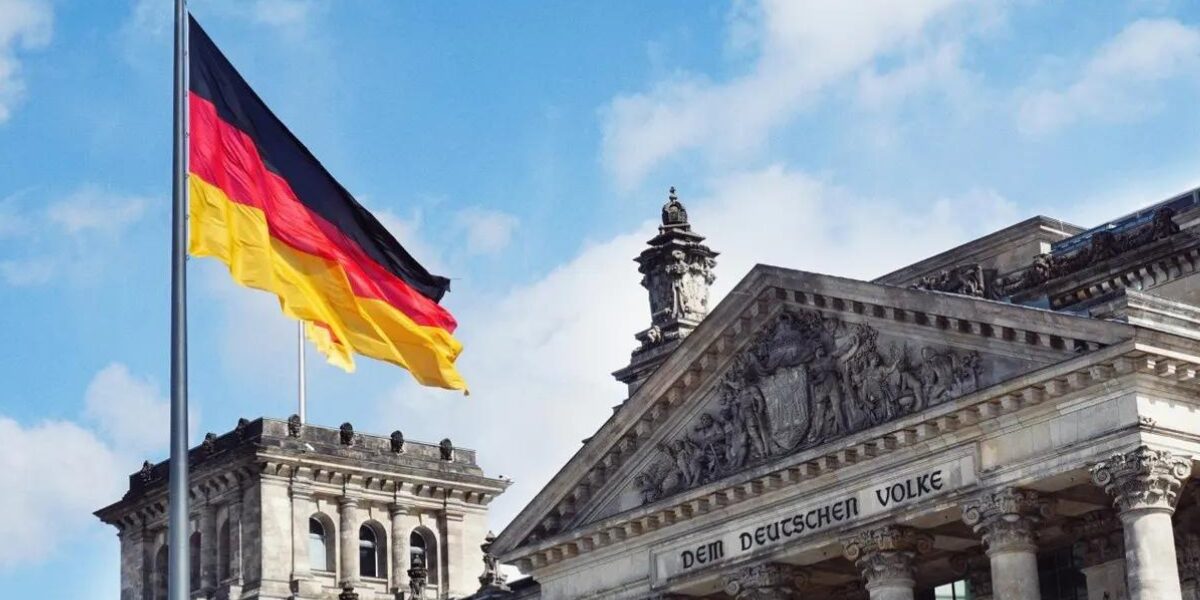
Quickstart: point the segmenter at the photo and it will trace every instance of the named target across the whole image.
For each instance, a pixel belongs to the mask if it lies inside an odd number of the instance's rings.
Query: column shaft
[[[243,573],[242,564],[242,500],[240,490],[229,505],[228,509],[229,537],[229,561],[228,570],[231,582],[236,585],[241,585]]]
[[[201,545],[199,558],[200,562],[200,589],[206,593],[214,592],[217,584],[217,576],[218,538],[216,524],[216,516],[217,506],[210,502],[201,507],[199,523],[201,537],[200,541]],[[196,560],[196,556],[191,559]]]
[[[340,516],[339,581],[343,587],[354,587],[359,578],[359,556],[357,502],[355,498],[342,497],[340,501]]]
[[[1123,512],[1120,517],[1124,526],[1127,578],[1132,600],[1177,600],[1183,597],[1179,578],[1171,515],[1169,510],[1145,509]]]
[[[993,600],[1041,600],[1036,555],[1037,527],[1044,518],[1053,514],[1052,503],[1042,499],[1035,491],[1005,488],[984,493],[964,505],[963,520],[982,536],[991,568],[991,588]]]
[[[1029,600],[1041,598],[1035,551],[1025,550],[1025,551],[989,552],[989,557],[992,575],[992,592],[994,600]]]
[[[407,572],[409,559],[409,533],[406,524],[407,508],[401,505],[394,504],[388,508],[391,521],[391,588],[393,592],[408,592]]]

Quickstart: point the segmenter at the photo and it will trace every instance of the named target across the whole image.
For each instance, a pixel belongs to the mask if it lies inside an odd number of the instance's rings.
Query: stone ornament
[[[482,574],[479,578],[480,584],[480,591],[488,590],[507,591],[506,576],[500,571],[497,559],[490,551],[496,537],[494,533],[490,531],[486,535],[484,543],[480,546],[483,556],[484,570]]]
[[[250,423],[249,419],[243,418],[239,418],[235,427],[234,432],[236,436],[239,441],[245,438],[248,427]]]
[[[983,269],[979,264],[975,263],[950,268],[922,278],[910,287],[917,289],[944,292],[977,297],[994,299],[995,290],[992,284],[994,277],[994,271]]]
[[[797,598],[802,590],[810,585],[811,575],[807,570],[792,565],[776,563],[745,566],[724,578],[723,591],[736,600],[771,600]]]
[[[338,596],[338,600],[359,600],[359,595],[352,586],[346,585],[348,586],[344,586]]]
[[[425,591],[428,573],[425,567],[423,559],[420,555],[413,555],[412,560],[411,568],[406,571],[409,577],[409,588],[412,599],[419,600],[425,598]]]
[[[448,438],[444,438],[439,444],[440,458],[444,461],[453,461],[454,447],[452,441]]]
[[[1127,511],[1152,509],[1174,511],[1181,485],[1191,477],[1192,461],[1165,450],[1156,450],[1144,445],[1129,452],[1115,454],[1107,460],[1096,464],[1091,469],[1093,482],[1104,489],[1114,500],[1114,505],[1121,514]]]
[[[287,420],[288,433],[289,437],[299,438],[300,437],[303,425],[298,414],[292,414]]]
[[[341,445],[349,446],[353,446],[355,442],[355,436],[353,427],[351,423],[345,422],[339,427],[339,437]]]
[[[715,280],[716,253],[703,244],[703,237],[691,231],[686,210],[672,187],[667,201],[662,208],[662,222],[657,236],[650,240],[649,245],[636,259],[642,276],[641,285],[648,290],[651,312],[651,326],[635,336],[642,344],[636,354],[666,342],[682,339],[708,314],[709,287]]]
[[[916,555],[930,552],[933,548],[933,537],[910,527],[887,525],[862,531],[851,537],[842,540],[844,558],[854,563],[861,571],[869,590],[875,586],[886,583],[907,582],[910,586],[915,577],[914,559]]]
[[[402,453],[404,450],[405,439],[401,431],[397,430],[391,433],[390,438],[390,448],[393,453]]]
[[[1041,499],[1036,491],[1013,488],[1007,488],[996,491],[987,492],[964,505],[962,513],[963,521],[982,537],[989,553],[1018,551],[1036,552],[1037,526],[1045,519],[1054,515],[1053,505],[1050,501]]]
[[[904,344],[884,344],[878,341],[878,331],[866,324],[850,324],[815,311],[783,312],[739,354],[716,388],[718,408],[700,414],[682,436],[659,443],[660,460],[652,463],[634,478],[645,503],[717,480],[751,466],[821,444],[936,405],[978,389],[982,362],[980,354],[930,346],[917,349]]]
[[[139,478],[143,483],[147,483],[153,479],[153,466],[148,460],[143,462],[143,464],[138,474]]]

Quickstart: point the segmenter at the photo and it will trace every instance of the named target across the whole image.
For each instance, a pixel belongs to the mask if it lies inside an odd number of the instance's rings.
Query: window
[[[362,577],[382,578],[386,577],[386,551],[381,527],[371,521],[360,527],[359,535],[360,573]]]
[[[933,600],[970,600],[971,596],[968,591],[966,580],[960,580],[954,582],[939,586],[934,589]]]
[[[224,581],[230,577],[230,525],[228,519],[224,520],[219,528],[218,537],[218,556],[217,560],[218,572],[218,581]]]
[[[430,585],[436,585],[439,580],[438,573],[438,555],[436,538],[428,528],[421,526],[414,530],[410,536],[410,567],[415,567],[419,562],[427,571],[427,579]]]
[[[329,559],[328,546],[328,538],[324,524],[317,517],[311,517],[309,521],[309,528],[308,543],[310,568],[318,570],[332,571]]]
[[[167,600],[168,596],[168,581],[167,577],[168,565],[168,547],[164,542],[157,552],[154,565],[153,596],[154,600]]]

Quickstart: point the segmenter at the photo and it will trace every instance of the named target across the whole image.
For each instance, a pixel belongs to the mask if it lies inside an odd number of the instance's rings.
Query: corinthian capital
[[[808,586],[811,575],[804,569],[791,565],[775,563],[745,566],[724,578],[724,592],[737,600],[789,600],[799,597],[800,590]]]
[[[855,535],[842,541],[844,556],[855,563],[862,572],[868,589],[881,585],[903,583],[911,584],[914,578],[914,558],[919,553],[925,553],[932,549],[933,537],[909,527],[886,525],[876,528],[862,531]]]
[[[1037,492],[1012,488],[1006,488],[995,491],[987,492],[964,504],[963,509],[963,521],[981,535],[989,553],[1017,551],[1036,551],[1036,527],[1043,519],[1053,515],[1053,505],[1047,500],[1040,498]]]
[[[1173,511],[1182,485],[1191,475],[1191,460],[1164,450],[1155,450],[1143,445],[1132,451],[1115,454],[1107,460],[1096,464],[1091,469],[1093,482],[1104,489],[1114,500],[1114,504],[1119,512],[1152,509]]]

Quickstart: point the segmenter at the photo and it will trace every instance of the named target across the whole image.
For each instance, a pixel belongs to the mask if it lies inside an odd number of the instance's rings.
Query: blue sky
[[[649,235],[668,186],[677,185],[695,226],[720,252],[716,292],[723,295],[756,261],[867,278],[1037,213],[1088,226],[1200,184],[1200,17],[1189,3],[1149,0],[1120,3],[1014,1],[981,5],[938,0],[872,2],[851,11],[843,3],[777,2],[337,2],[317,0],[193,0],[192,11],[256,89],[341,181],[373,209],[418,258],[455,281],[446,303],[458,316],[471,397],[416,388],[403,371],[365,360],[353,376],[310,361],[311,421],[430,440],[446,437],[479,450],[487,472],[518,481],[492,508],[499,530],[625,396],[607,374],[623,365],[649,315],[632,259]],[[169,0],[91,2],[0,0],[0,323],[8,341],[0,353],[0,508],[0,587],[18,596],[116,598],[117,546],[114,532],[95,522],[89,512],[121,496],[127,472],[165,455],[167,359],[171,23]],[[239,416],[286,416],[294,410],[294,331],[268,296],[236,288],[211,260],[189,265],[193,438],[231,429]]]

